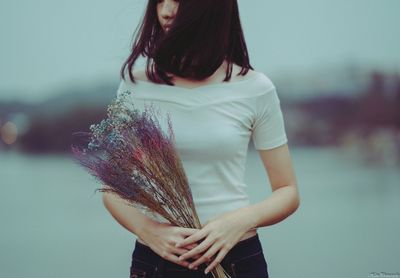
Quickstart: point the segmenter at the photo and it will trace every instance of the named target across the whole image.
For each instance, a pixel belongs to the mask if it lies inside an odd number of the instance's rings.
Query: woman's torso
[[[176,87],[186,88],[190,89],[206,85],[215,84],[221,83],[225,76],[225,68],[221,67],[213,76],[207,79],[207,81],[194,82],[186,79],[174,77],[173,81]],[[255,77],[253,76],[257,74],[257,72],[251,70],[244,76],[236,76],[241,69],[238,65],[233,64],[232,72],[230,82],[235,82]],[[135,77],[135,79],[150,82],[147,78],[143,69],[139,71],[134,71],[133,74]],[[257,234],[257,229],[253,229],[248,231],[241,237],[239,241],[241,241],[251,237]],[[145,245],[148,245],[139,238],[138,239],[139,242]]]

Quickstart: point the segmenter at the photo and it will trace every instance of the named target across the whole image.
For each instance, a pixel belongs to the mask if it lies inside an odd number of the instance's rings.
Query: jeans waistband
[[[226,256],[229,257],[230,260],[234,260],[242,258],[256,253],[262,251],[261,241],[260,241],[258,233],[253,236],[244,240],[240,241],[234,245],[234,247],[230,249]]]
[[[235,244],[226,255],[231,260],[238,259],[250,255],[254,254],[255,252],[262,251],[261,243],[259,237],[258,232],[257,234],[249,238],[240,241]],[[136,240],[134,253],[140,251],[140,254],[145,256],[149,261],[156,262],[160,259],[160,256],[156,253],[149,247]]]

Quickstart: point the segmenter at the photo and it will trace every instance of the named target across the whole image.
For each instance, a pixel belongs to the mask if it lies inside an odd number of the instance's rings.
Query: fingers
[[[178,248],[174,246],[171,246],[171,251],[175,254],[181,255],[186,253],[191,249],[182,248]],[[202,255],[200,254],[195,255],[197,256],[193,256],[194,258],[198,258]]]
[[[177,255],[174,254],[179,254],[179,255],[185,252],[187,252],[187,250],[183,248],[178,248],[172,245],[168,245],[161,254],[159,254],[161,257],[174,263],[180,265],[184,267],[189,267],[187,266],[191,263],[190,262],[182,260],[179,260]]]
[[[175,246],[178,247],[187,246],[185,245],[190,244],[195,243],[199,241],[203,238],[205,237],[207,232],[203,230],[199,230],[199,232],[197,232],[189,236],[183,240],[177,243]]]
[[[199,265],[203,263],[208,262],[214,259],[214,254],[218,252],[218,250],[222,247],[219,247],[215,244],[208,249],[206,253],[203,254],[200,258],[195,261],[191,263],[190,262],[189,268],[192,269],[193,267],[197,267]]]
[[[204,272],[206,274],[210,271],[223,260],[223,259],[228,252],[225,248],[222,248],[216,257],[207,267]]]
[[[184,260],[193,256],[199,253],[202,253],[209,248],[212,243],[216,240],[208,238],[207,238],[197,246],[186,253],[180,256],[179,259]]]
[[[175,247],[177,243],[182,241],[184,239],[176,239],[174,240],[169,240],[168,243],[170,247],[176,248],[178,248],[173,250],[185,250],[185,252],[186,252],[191,249],[196,248],[194,247],[198,246],[198,243],[194,243],[188,244],[184,246]]]
[[[199,245],[200,244],[194,243],[192,244],[186,245],[182,247],[176,247],[179,248],[184,248],[186,251],[187,253],[187,251],[192,249]],[[174,246],[175,248],[175,245]]]
[[[176,264],[180,265],[184,267],[188,267],[188,266],[190,263],[186,261],[180,261],[177,256],[171,253],[167,254],[165,254],[161,257],[172,262]]]

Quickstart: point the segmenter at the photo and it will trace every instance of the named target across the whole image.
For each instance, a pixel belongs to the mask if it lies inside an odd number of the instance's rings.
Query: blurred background
[[[400,277],[400,201],[400,0],[375,1],[371,0],[246,1],[239,0],[240,12],[252,66],[270,77],[277,88],[283,110],[288,138],[301,196],[301,207],[285,221],[258,229],[271,277]],[[128,277],[132,253],[136,237],[117,223],[103,206],[100,193],[93,192],[100,185],[74,162],[70,154],[71,132],[86,130],[105,116],[105,108],[115,95],[119,82],[119,69],[128,55],[133,32],[140,20],[147,0],[116,0],[112,1],[4,0],[0,2],[0,187],[0,277]],[[252,203],[258,202],[272,194],[261,160],[250,142],[246,179]],[[141,59],[136,66],[144,65]]]

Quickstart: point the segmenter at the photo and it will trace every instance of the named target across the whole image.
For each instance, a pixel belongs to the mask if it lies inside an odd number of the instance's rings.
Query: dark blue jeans
[[[200,264],[197,270],[192,270],[174,263],[163,258],[156,253],[149,247],[136,240],[135,247],[132,256],[132,262],[130,270],[130,278],[206,278],[213,278],[211,271],[207,275],[203,273],[207,266],[205,263]],[[238,242],[226,255],[220,263],[232,278],[268,278],[267,264],[263,252],[260,240],[258,234]],[[186,261],[191,262],[197,260],[194,258],[190,258]]]

